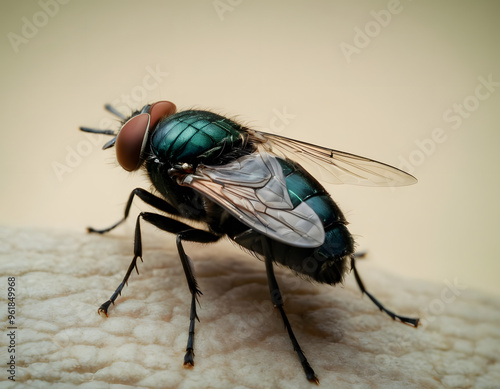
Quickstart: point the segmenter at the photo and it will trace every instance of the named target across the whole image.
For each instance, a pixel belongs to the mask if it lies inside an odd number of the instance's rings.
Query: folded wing
[[[294,208],[291,202],[282,168],[276,157],[263,151],[246,155],[225,165],[217,166],[198,165],[194,173],[186,175],[179,183],[197,190],[221,206],[246,225],[264,235],[276,240],[295,247],[317,247],[323,244],[325,235],[321,221],[313,209],[303,202]]]
[[[413,184],[417,182],[415,177],[397,168],[371,159],[348,153],[268,133],[250,130],[250,134],[259,138],[262,148],[277,155],[285,156],[298,162],[319,180],[336,184],[349,184],[369,186],[403,186]]]

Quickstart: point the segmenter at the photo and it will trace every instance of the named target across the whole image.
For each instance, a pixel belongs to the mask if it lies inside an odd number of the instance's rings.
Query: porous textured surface
[[[307,381],[278,314],[270,302],[264,264],[226,243],[210,245],[184,244],[193,261],[199,286],[202,291],[196,326],[194,369],[184,369],[182,365],[188,330],[190,297],[182,268],[176,252],[173,237],[145,226],[143,230],[143,263],[139,263],[140,276],[134,272],[107,318],[97,315],[97,307],[108,299],[121,280],[132,258],[133,232],[130,225],[103,236],[89,235],[84,232],[1,227],[0,232],[0,300],[6,305],[7,277],[16,276],[16,382],[10,382],[2,368],[2,388],[267,388],[307,388],[316,386]],[[500,388],[500,304],[498,299],[466,288],[462,280],[450,279],[440,284],[398,278],[377,270],[374,260],[358,261],[358,268],[368,289],[389,308],[401,314],[421,316],[423,324],[417,330],[393,321],[374,306],[366,296],[362,297],[351,274],[342,286],[333,287],[309,283],[294,276],[288,269],[276,267],[276,275],[285,299],[285,308],[298,340],[320,381],[320,388]],[[0,360],[7,361],[7,335],[0,336]],[[6,309],[0,309],[2,324],[7,322]]]

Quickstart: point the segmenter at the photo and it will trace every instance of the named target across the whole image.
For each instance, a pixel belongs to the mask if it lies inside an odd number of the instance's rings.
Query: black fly
[[[121,292],[142,253],[140,222],[145,221],[165,231],[176,235],[177,248],[191,294],[190,323],[184,366],[194,366],[193,349],[197,299],[201,294],[182,243],[186,241],[210,243],[226,236],[264,261],[272,302],[279,311],[308,380],[317,383],[317,378],[300,347],[283,308],[283,301],[273,270],[274,263],[279,263],[315,281],[332,285],[342,281],[345,273],[351,269],[360,288],[378,307],[392,318],[416,327],[419,319],[401,316],[389,311],[371,294],[366,290],[355,267],[354,241],[346,226],[347,222],[339,208],[324,188],[312,175],[328,182],[378,186],[399,186],[416,183],[414,177],[396,168],[370,159],[276,135],[253,130],[212,112],[195,110],[177,112],[175,105],[167,100],[145,106],[127,119],[108,104],[107,109],[122,119],[120,131],[97,130],[81,127],[83,131],[112,135],[113,139],[105,144],[103,148],[116,147],[117,162],[128,172],[142,168],[146,171],[158,194],[152,194],[141,188],[133,189],[126,205],[123,218],[108,228],[102,229],[88,228],[91,233],[106,233],[122,223],[128,216],[135,195],[162,213],[141,212],[136,219],[134,257],[123,280],[109,300],[102,304],[98,311],[105,314]],[[203,222],[206,229],[196,229],[183,221]]]

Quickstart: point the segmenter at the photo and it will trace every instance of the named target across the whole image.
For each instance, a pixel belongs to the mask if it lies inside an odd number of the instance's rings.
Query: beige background
[[[372,263],[403,276],[444,282],[457,279],[460,284],[500,294],[499,207],[500,85],[481,89],[479,77],[500,83],[500,3],[496,1],[407,1],[354,1],[84,1],[73,1],[44,9],[39,2],[2,2],[0,15],[1,91],[2,120],[0,153],[1,163],[0,224],[81,229],[88,225],[105,226],[118,219],[131,188],[149,185],[140,174],[130,175],[115,166],[113,151],[101,152],[100,147],[108,138],[93,138],[78,131],[78,125],[99,126],[112,117],[101,109],[106,102],[139,108],[146,103],[167,98],[180,108],[199,107],[234,116],[258,129],[277,129],[282,134],[398,165],[402,159],[414,161],[418,185],[399,189],[325,185],[347,216],[360,248],[369,250]],[[435,128],[442,128],[441,142],[425,156],[416,145],[431,137]],[[460,126],[448,112],[466,106]],[[341,49],[356,43],[361,47],[347,58]],[[132,221],[116,234],[132,234]],[[157,79],[148,78],[150,68],[162,71]],[[277,111],[295,116],[283,123]],[[67,171],[57,175],[53,167],[66,166]],[[361,42],[360,29],[372,34]],[[135,210],[148,208],[138,202]],[[75,151],[85,155],[75,159]]]

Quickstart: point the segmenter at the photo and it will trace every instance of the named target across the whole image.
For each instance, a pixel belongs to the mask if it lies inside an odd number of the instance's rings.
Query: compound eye
[[[141,164],[141,154],[146,144],[150,119],[150,115],[146,113],[131,117],[122,127],[116,139],[116,144],[115,142],[117,160],[122,167],[127,171],[133,171],[138,169]]]
[[[153,104],[150,109],[150,115],[151,117],[150,122],[150,126],[149,128],[153,131],[156,126],[162,117],[166,117],[176,113],[176,108],[175,104],[169,101],[160,101]]]

